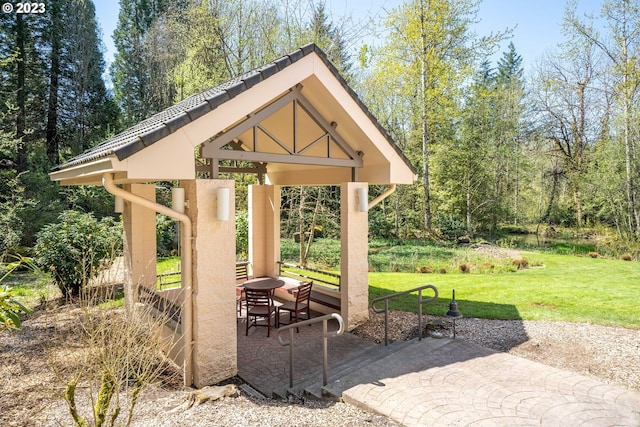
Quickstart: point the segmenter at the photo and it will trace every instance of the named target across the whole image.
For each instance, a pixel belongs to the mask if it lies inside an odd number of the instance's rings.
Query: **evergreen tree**
[[[111,71],[114,85],[115,100],[121,109],[125,126],[131,125],[146,118],[169,105],[171,100],[165,100],[165,105],[153,98],[151,91],[151,78],[148,67],[146,47],[147,32],[156,20],[163,16],[172,2],[168,0],[121,0],[118,24],[114,32],[114,42],[117,49]]]
[[[494,228],[501,221],[509,221],[517,225],[520,215],[519,203],[520,198],[521,176],[526,169],[523,154],[524,135],[526,127],[525,118],[525,84],[523,76],[522,58],[516,51],[512,41],[498,62],[495,90],[495,105],[493,123],[494,131],[494,155],[492,161],[494,181],[494,195],[496,202],[493,223]]]

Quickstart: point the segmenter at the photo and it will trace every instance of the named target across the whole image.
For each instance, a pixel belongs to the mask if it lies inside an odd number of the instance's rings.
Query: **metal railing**
[[[342,335],[344,331],[344,322],[342,317],[336,313],[332,313],[300,322],[290,324],[278,329],[278,342],[283,346],[289,346],[289,363],[290,377],[289,388],[293,387],[294,369],[294,351],[293,340],[294,338],[293,329],[296,328],[321,322],[323,323],[323,332],[322,336],[323,340],[323,386],[328,385],[328,355],[327,338],[333,336]],[[327,321],[332,319],[338,320],[339,328],[334,331],[328,331]],[[281,334],[287,330],[289,330],[289,341],[287,342],[283,341]]]
[[[157,274],[157,285],[160,291],[164,289],[162,288],[171,285],[180,284],[182,281],[182,274],[179,270],[178,272],[172,272]]]
[[[376,313],[384,313],[384,331],[385,347],[388,343],[388,303],[390,299],[407,294],[418,292],[418,326],[419,340],[422,340],[422,305],[438,299],[438,289],[433,285],[425,285],[420,287],[409,290],[388,295],[374,299],[371,304],[372,310]],[[421,292],[425,289],[431,289],[435,292],[433,297],[424,299]],[[374,305],[380,301],[384,301],[384,308],[378,308]]]

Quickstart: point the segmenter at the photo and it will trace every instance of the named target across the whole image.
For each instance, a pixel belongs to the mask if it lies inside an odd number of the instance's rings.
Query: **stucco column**
[[[155,289],[156,279],[156,212],[139,205],[126,202],[124,206],[123,219],[123,240],[124,272],[125,306],[127,310],[131,310],[138,297],[137,286],[144,286],[150,289]],[[155,202],[155,184],[126,184],[123,189],[151,201]]]
[[[368,188],[368,183],[359,182],[341,183],[341,301],[341,315],[347,323],[347,329],[351,330],[368,319],[368,213],[358,211],[358,188]]]
[[[235,283],[235,196],[234,180],[190,180],[181,182],[181,186],[185,188],[185,196],[188,206],[184,212],[192,219],[193,237],[193,365],[194,384],[198,387],[213,384],[237,374],[237,353]],[[229,220],[220,222],[217,218],[217,206],[218,190],[222,187],[229,188]]]
[[[280,187],[272,185],[249,185],[248,201],[249,223],[249,260],[251,264],[252,273],[255,277],[268,276],[274,277],[278,275],[278,267],[277,263],[280,259]]]

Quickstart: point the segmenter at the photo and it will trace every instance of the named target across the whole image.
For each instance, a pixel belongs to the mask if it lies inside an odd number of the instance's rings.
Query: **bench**
[[[313,286],[310,298],[311,303],[318,305],[313,310],[325,312],[341,311],[340,279],[340,275],[333,273],[311,268],[283,262],[278,262],[279,266],[279,275],[282,280],[293,285],[303,282],[313,282]]]

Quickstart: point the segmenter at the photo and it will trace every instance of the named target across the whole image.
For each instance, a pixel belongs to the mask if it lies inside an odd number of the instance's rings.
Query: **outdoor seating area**
[[[249,262],[237,262],[236,267],[236,288],[237,318],[246,317],[245,337],[249,332],[250,327],[267,326],[267,337],[269,337],[272,327],[278,328],[280,324],[289,324],[311,319],[310,300],[313,284],[312,282],[301,282],[269,277],[252,278],[249,274]],[[282,322],[281,314],[288,314],[288,319]],[[275,290],[281,290],[277,296]]]

